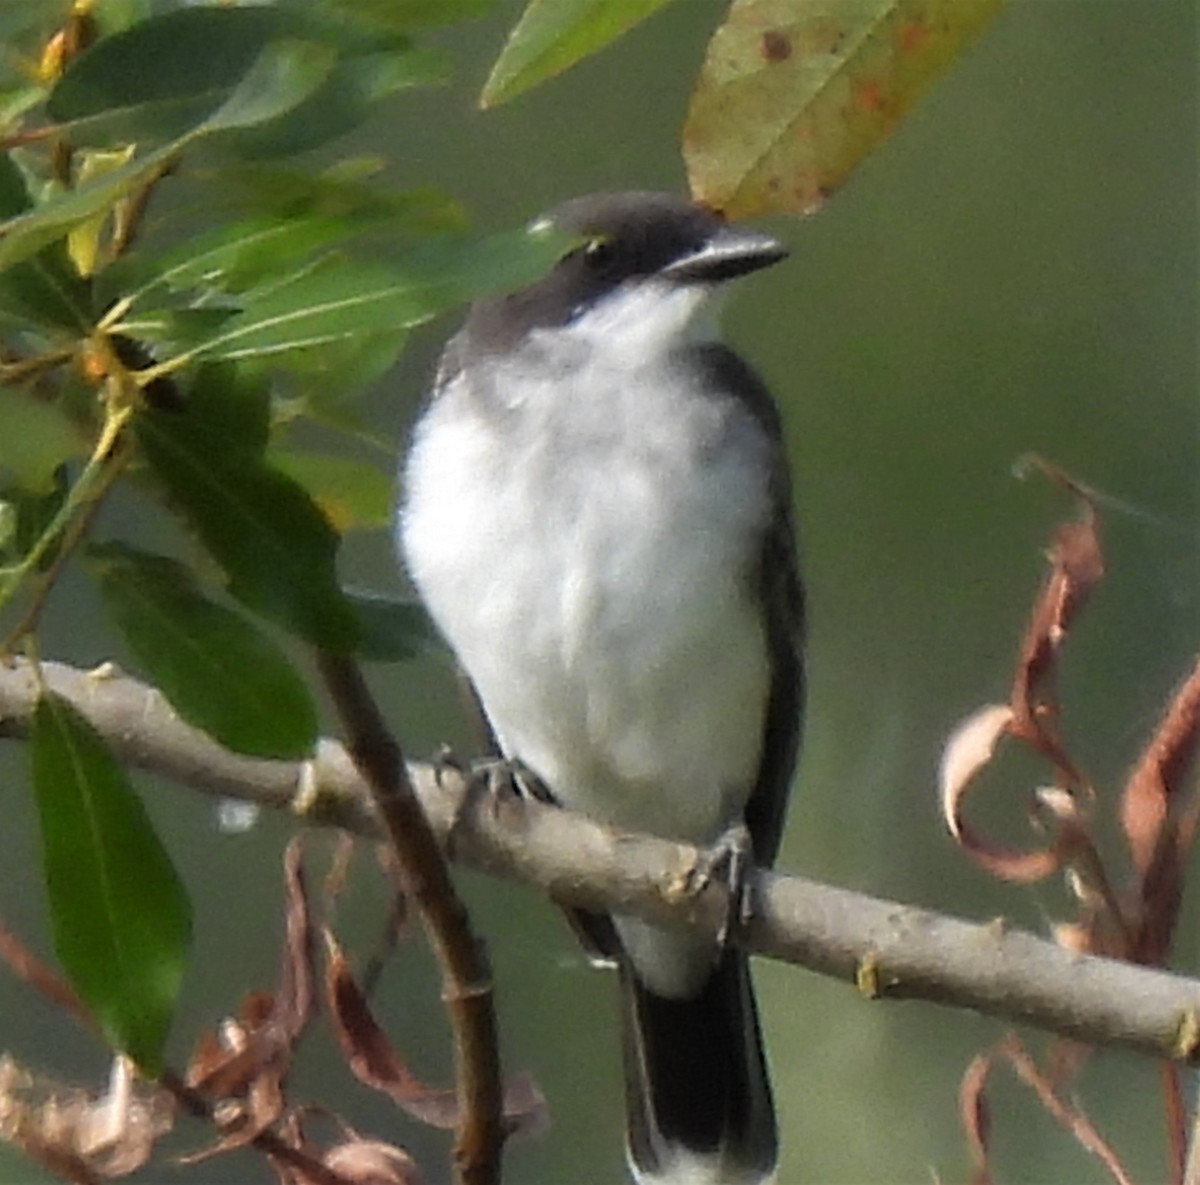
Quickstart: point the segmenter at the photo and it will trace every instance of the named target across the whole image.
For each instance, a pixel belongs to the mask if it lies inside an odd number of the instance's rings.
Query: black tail
[[[629,1156],[638,1181],[664,1185],[675,1181],[710,1180],[716,1185],[757,1185],[771,1177],[777,1158],[776,1122],[746,955],[727,947],[701,992],[688,999],[663,998],[645,988],[624,959],[620,968]]]

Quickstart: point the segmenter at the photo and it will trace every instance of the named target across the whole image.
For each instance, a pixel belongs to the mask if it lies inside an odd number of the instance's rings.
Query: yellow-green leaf
[[[693,197],[733,217],[809,212],[846,180],[858,163],[886,138],[937,77],[953,63],[1000,10],[1006,0],[735,0],[727,19],[711,41],[684,130],[684,154]]]
[[[302,485],[327,517],[339,531],[385,527],[390,521],[394,504],[394,479],[392,473],[379,465],[358,458],[285,447],[271,448],[266,455],[268,463]]]
[[[59,464],[85,452],[84,439],[58,404],[39,401],[15,389],[0,389],[0,475],[11,474],[21,488],[41,495],[53,488],[55,473]]]

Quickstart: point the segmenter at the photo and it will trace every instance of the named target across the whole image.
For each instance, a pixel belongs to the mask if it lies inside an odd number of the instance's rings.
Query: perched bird
[[[503,755],[525,766],[559,802],[612,826],[719,849],[743,847],[760,866],[774,862],[798,744],[802,697],[801,598],[791,520],[789,481],[777,410],[761,380],[717,339],[705,306],[725,282],[781,260],[786,250],[769,236],[731,227],[703,209],[663,194],[632,192],[580,197],[553,210],[545,219],[580,242],[542,280],[516,293],[479,301],[444,353],[430,402],[416,426],[407,460],[398,537],[411,577],[468,676]],[[629,1160],[636,1180],[657,1185],[750,1185],[770,1179],[777,1159],[776,1121],[746,956],[732,946],[625,917],[583,916],[580,927],[620,968]]]

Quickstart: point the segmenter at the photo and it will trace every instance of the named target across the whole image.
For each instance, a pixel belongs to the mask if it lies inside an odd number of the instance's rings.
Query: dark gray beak
[[[683,283],[716,283],[732,279],[779,262],[787,256],[788,250],[780,241],[766,234],[723,225],[702,247],[664,267],[660,274],[667,278]]]

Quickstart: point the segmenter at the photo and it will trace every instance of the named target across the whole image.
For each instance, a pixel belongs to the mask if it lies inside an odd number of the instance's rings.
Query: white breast
[[[619,827],[702,843],[711,842],[739,811],[757,771],[769,674],[763,625],[748,580],[769,511],[767,484],[769,445],[758,424],[731,404],[695,396],[667,357],[636,372],[620,357],[603,374],[591,369],[586,389],[564,377],[576,373],[556,342],[553,366],[536,337],[514,364],[540,379],[514,391],[501,371],[491,392],[472,391],[459,378],[438,396],[419,426],[407,466],[402,541],[413,580],[477,689],[506,752],[525,761],[566,803]]]

